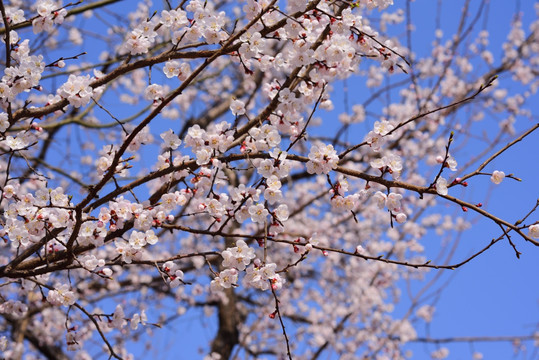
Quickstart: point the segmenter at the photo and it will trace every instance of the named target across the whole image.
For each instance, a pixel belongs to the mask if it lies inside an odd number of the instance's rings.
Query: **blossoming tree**
[[[514,218],[502,218],[488,204],[487,194],[479,198],[468,190],[492,186],[495,194],[508,182],[520,181],[517,169],[496,169],[493,164],[517,143],[526,142],[539,126],[527,105],[539,86],[539,20],[526,23],[515,12],[509,33],[499,49],[488,43],[488,1],[465,1],[455,34],[443,37],[439,7],[432,47],[416,53],[412,0],[395,6],[392,0],[257,0],[232,1],[168,0],[156,4],[99,0],[64,4],[61,0],[1,1],[3,70],[0,86],[0,165],[1,216],[0,275],[0,359],[133,358],[148,339],[194,313],[203,313],[217,329],[203,351],[208,359],[249,358],[290,358],[397,359],[409,357],[407,343],[436,340],[418,336],[417,327],[432,320],[434,307],[422,294],[436,284],[437,273],[459,269],[504,242],[518,258],[523,243],[539,246],[535,198],[523,198]],[[474,253],[462,258],[452,256],[457,236],[467,237],[471,214],[490,227]],[[393,308],[401,306],[403,283],[433,280],[411,296],[403,315],[393,315]],[[447,357],[447,347],[434,349],[433,358]],[[425,245],[433,234],[448,241]],[[516,341],[534,340],[534,335],[510,338]]]

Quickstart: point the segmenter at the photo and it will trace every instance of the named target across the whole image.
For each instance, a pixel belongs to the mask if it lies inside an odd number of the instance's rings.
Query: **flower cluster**
[[[67,13],[66,9],[62,7],[62,1],[46,0],[38,0],[36,4],[37,11],[39,16],[32,21],[33,31],[35,34],[39,33],[43,31],[52,32],[54,24],[62,24]]]
[[[266,41],[259,32],[252,33],[248,32],[241,36],[241,40],[244,41],[239,50],[239,54],[244,58],[248,59],[256,56],[263,51],[266,43]]]
[[[70,289],[69,285],[65,284],[58,285],[55,290],[49,290],[47,297],[48,302],[55,306],[61,306],[59,305],[68,306],[73,305],[76,301],[77,298],[75,293]]]
[[[22,22],[26,20],[24,14],[24,10],[20,9],[18,9],[15,7],[8,7],[5,9],[6,13],[6,17],[8,21],[9,24],[17,24]],[[2,21],[3,23],[3,18]]]
[[[246,266],[255,258],[254,249],[250,248],[243,240],[238,240],[235,247],[227,249],[220,254],[224,258],[222,265],[228,268],[235,268],[240,271],[245,270]]]
[[[397,193],[390,193],[387,195],[381,192],[382,191],[378,191],[371,197],[379,209],[387,208],[392,214],[395,218],[398,223],[404,223],[408,217],[403,212],[401,201],[402,199],[402,195]]]
[[[132,330],[136,330],[137,329],[139,324],[144,325],[142,326],[146,325],[147,317],[147,316],[144,310],[143,310],[139,313],[135,313],[131,319],[130,324],[130,326]]]
[[[13,56],[14,64],[4,70],[4,75],[0,83],[0,101],[5,104],[9,101],[13,101],[21,93],[38,86],[43,72],[45,68],[42,55],[30,55],[29,40],[24,40],[18,44],[17,51],[12,52]]]
[[[249,135],[244,142],[241,150],[254,153],[261,151],[267,151],[271,149],[276,148],[281,142],[281,137],[278,131],[274,126],[269,124],[266,124],[261,127],[254,127],[249,130]]]
[[[401,157],[395,154],[391,154],[371,161],[370,165],[374,168],[383,172],[387,169],[392,174],[393,178],[398,178],[403,168],[402,161]]]
[[[167,282],[168,282],[171,288],[173,288],[177,287],[181,284],[183,283],[184,275],[183,271],[181,270],[177,264],[172,261],[168,261],[163,264],[162,269],[163,271],[166,275]]]
[[[166,61],[163,71],[166,77],[169,78],[177,77],[181,81],[185,81],[191,73],[191,68],[189,63],[180,63],[174,60]]]
[[[239,273],[237,269],[226,269],[221,271],[218,276],[213,279],[210,284],[212,291],[219,291],[223,289],[231,288],[233,286],[237,286],[237,282]]]
[[[4,143],[12,150],[21,150],[26,148],[35,143],[37,137],[31,132],[19,132],[15,137],[8,135],[2,143]]]
[[[79,261],[84,268],[88,270],[93,271],[97,268],[100,267],[104,267],[105,263],[105,259],[98,259],[95,255],[89,254],[87,254],[80,257]],[[110,269],[108,269],[108,271],[103,271],[103,273],[110,271]],[[111,274],[110,272],[109,275]]]
[[[72,213],[64,208],[68,203],[68,198],[60,187],[53,190],[43,188],[36,191],[34,195],[30,193],[24,193],[22,188],[10,184],[4,187],[3,192],[4,197],[13,201],[4,209],[5,224],[2,231],[10,237],[12,247],[16,248],[20,247],[25,248],[31,244],[39,241],[43,237],[47,231],[53,228],[61,229],[72,224]],[[48,205],[53,205],[49,207],[43,208]]]
[[[276,263],[270,263],[263,265],[254,263],[256,264],[247,268],[245,277],[243,279],[243,285],[253,287],[264,291],[270,289],[270,286],[273,290],[277,290],[281,289],[286,280],[281,277],[276,271]]]
[[[196,161],[198,165],[204,165],[208,164],[215,153],[219,152],[221,153],[226,151],[234,139],[232,135],[231,125],[228,123],[223,121],[223,122],[216,124],[213,129],[206,131],[197,125],[190,127],[184,141],[186,147],[191,147],[193,152],[196,154]]]
[[[326,174],[328,173],[337,166],[339,159],[335,150],[332,145],[312,145],[309,155],[309,160],[307,163],[307,172],[311,174]]]
[[[20,301],[9,300],[0,304],[0,313],[5,314],[12,316],[17,319],[21,318],[26,314],[28,310],[28,306]]]
[[[331,198],[331,203],[332,207],[336,212],[340,212],[353,210],[358,207],[360,195],[358,194],[353,194],[345,196],[336,195]]]
[[[253,160],[253,164],[257,167],[257,173],[266,178],[270,178],[271,176],[275,176],[280,179],[286,177],[289,173],[291,169],[290,161],[286,160],[287,153],[277,148],[275,148],[269,152],[271,158],[263,159],[264,160],[258,159]]]
[[[361,194],[357,194],[345,195],[349,190],[349,184],[347,180],[341,175],[338,180],[330,191],[332,195],[331,200],[332,209],[337,212],[341,212],[354,210],[359,205],[359,201],[362,196]]]
[[[176,31],[189,24],[186,12],[180,9],[174,10],[164,10],[161,12],[160,23],[166,28]]]
[[[151,45],[154,43],[157,36],[155,29],[158,20],[155,17],[150,20],[143,21],[143,22],[130,32],[125,41],[122,48],[123,51],[128,52],[132,55],[135,55],[147,53]]]
[[[122,256],[122,262],[130,263],[134,260],[139,260],[143,254],[143,249],[147,244],[152,245],[157,243],[158,239],[153,230],[146,230],[143,232],[134,230],[131,233],[128,241],[117,239],[115,243],[117,253]],[[145,211],[139,208],[131,211],[128,210],[123,213],[124,219],[116,216],[117,212],[113,210],[114,218],[111,215],[111,220],[118,220],[110,227],[116,229],[120,226],[123,226],[123,220],[127,218],[131,219],[134,215],[137,219],[137,228],[148,228],[151,226],[166,221],[166,214],[162,211],[155,214],[155,219],[152,215],[152,211]],[[138,220],[142,217],[142,220]]]
[[[86,106],[90,101],[94,93],[92,87],[90,86],[91,80],[90,75],[82,76],[70,75],[67,82],[62,85],[57,91],[57,94],[63,98],[68,100],[72,106],[77,107]]]
[[[278,177],[274,175],[271,175],[266,182],[267,187],[264,191],[264,197],[267,202],[271,205],[275,204],[276,202],[280,202],[283,198],[282,192],[280,189],[282,185]]]

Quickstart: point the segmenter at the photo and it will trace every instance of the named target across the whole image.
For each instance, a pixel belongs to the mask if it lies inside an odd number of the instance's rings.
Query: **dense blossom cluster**
[[[333,169],[337,166],[338,160],[337,154],[332,145],[320,146],[314,145],[311,149],[309,156],[309,160],[310,160],[307,164],[307,171],[312,174],[327,174]]]
[[[72,106],[77,107],[86,106],[90,101],[93,94],[93,90],[90,86],[90,75],[80,76],[70,75],[68,81],[61,86],[57,91],[58,95],[65,99],[67,99]]]
[[[43,72],[45,68],[42,55],[30,55],[29,39],[19,41],[17,35],[12,33],[11,38],[15,42],[16,52],[13,52],[12,65],[4,69],[4,74],[0,83],[0,101],[5,106],[10,102],[14,101],[18,95],[31,89],[38,86]]]
[[[53,353],[60,359],[88,359],[97,340],[108,358],[131,359],[128,342],[191,311],[220,319],[207,359],[229,359],[234,353],[257,358],[261,356],[315,358],[328,349],[343,358],[405,359],[407,343],[419,339],[420,324],[434,322],[436,309],[420,291],[401,319],[392,310],[401,305],[401,282],[428,277],[428,270],[459,268],[500,241],[508,241],[519,257],[517,238],[539,246],[539,229],[534,204],[525,204],[519,221],[499,219],[487,204],[467,201],[480,195],[461,192],[467,185],[479,190],[490,182],[502,188],[518,176],[494,169],[492,163],[538,128],[523,131],[519,119],[533,116],[524,106],[539,87],[539,21],[535,20],[526,31],[520,18],[515,19],[499,60],[490,50],[487,30],[479,31],[475,40],[462,33],[445,42],[439,30],[430,56],[420,57],[386,30],[392,24],[406,23],[403,10],[392,10],[393,0],[359,0],[354,2],[245,0],[240,2],[188,0],[158,7],[145,0],[135,7],[102,9],[96,4],[80,6],[53,0],[39,0],[29,6],[18,0],[0,6],[6,58],[0,83],[0,279],[0,358],[37,358]],[[435,264],[426,255],[424,238],[432,232],[445,240],[470,227],[467,211],[478,213],[500,236],[462,262],[453,261],[443,245]],[[335,94],[339,86],[355,82],[362,75],[373,96],[346,91],[345,101]],[[491,69],[505,73],[524,90],[512,93]],[[470,142],[484,146],[474,156],[462,150]],[[432,359],[448,358],[448,348],[435,348]],[[473,106],[473,118],[459,116],[463,106]],[[104,35],[91,27],[116,22]],[[483,125],[492,112],[498,126]],[[463,56],[457,51],[462,44],[468,46]],[[88,54],[72,50],[82,45]],[[448,215],[448,207],[462,213]]]
[[[67,11],[62,5],[62,1],[46,0],[38,0],[35,5],[38,15],[32,22],[33,31],[37,34],[43,31],[52,32],[54,28],[54,25],[62,24],[66,15],[67,15]]]

